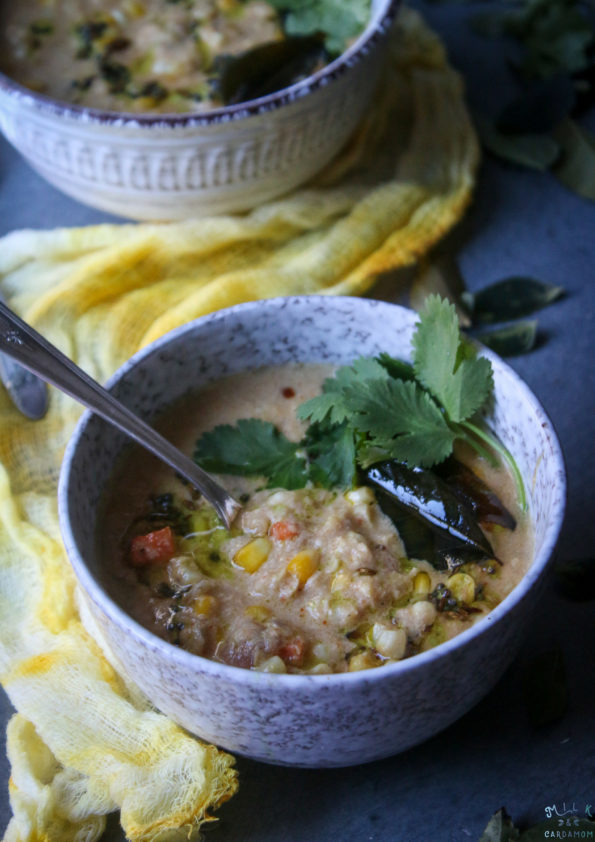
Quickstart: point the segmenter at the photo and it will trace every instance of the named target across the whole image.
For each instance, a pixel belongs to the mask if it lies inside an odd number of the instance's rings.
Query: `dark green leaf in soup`
[[[516,520],[497,495],[477,474],[461,462],[452,457],[434,469],[437,474],[448,486],[455,495],[470,508],[479,523],[486,527],[493,526],[499,526],[513,531],[516,526]]]
[[[195,447],[194,458],[197,463],[206,470],[218,473],[246,476],[264,476],[268,478],[268,486],[292,489],[303,487],[307,479],[305,460],[299,454],[300,444],[290,441],[270,423],[257,419],[240,419],[234,427],[230,425],[221,425],[202,435]]]
[[[216,60],[214,69],[217,75],[213,85],[221,97],[225,105],[235,104],[267,95],[289,86],[310,75],[324,60],[323,36],[316,34],[307,36],[295,36],[257,46],[237,56],[221,56]]]
[[[533,349],[537,340],[537,320],[522,320],[517,322],[489,330],[474,333],[474,337],[501,356],[505,357],[518,355],[526,353]]]
[[[513,276],[490,285],[474,293],[465,293],[463,297],[472,315],[475,324],[492,324],[498,322],[520,318],[531,314],[549,305],[564,295],[564,288],[529,277]]]
[[[412,468],[395,461],[386,461],[372,466],[364,472],[365,481],[382,494],[389,496],[395,503],[423,519],[433,528],[454,544],[460,544],[475,551],[482,556],[494,558],[494,553],[490,543],[478,525],[472,509],[455,495],[444,481],[433,472],[422,468]]]

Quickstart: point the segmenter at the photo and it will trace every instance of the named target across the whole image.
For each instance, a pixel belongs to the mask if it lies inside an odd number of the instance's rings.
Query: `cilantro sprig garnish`
[[[349,487],[356,482],[358,469],[392,459],[412,467],[429,468],[442,462],[452,454],[455,441],[463,440],[484,457],[495,451],[510,465],[517,484],[520,504],[525,509],[526,501],[522,478],[512,455],[474,418],[485,405],[493,391],[492,365],[460,331],[455,306],[435,295],[428,297],[413,338],[413,365],[409,364],[383,353],[376,358],[361,358],[337,370],[334,376],[325,381],[320,395],[302,404],[297,412],[299,418],[309,423],[304,438],[298,443],[289,441],[270,423],[255,419],[240,420],[235,427],[223,425],[203,435],[197,444],[194,457],[203,468],[214,472],[248,476],[265,476],[269,487],[299,488],[311,483],[325,487]]]

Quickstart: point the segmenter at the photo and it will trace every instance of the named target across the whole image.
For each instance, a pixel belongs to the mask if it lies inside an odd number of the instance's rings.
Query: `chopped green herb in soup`
[[[314,72],[341,51],[364,30],[370,12],[370,0],[346,0],[344,16],[325,14],[325,1],[304,7],[289,0],[113,0],[21,0],[3,5],[0,70],[27,87],[60,100],[101,109],[131,112],[197,112],[263,95],[282,88]]]
[[[419,653],[465,630],[497,605],[524,575],[532,555],[529,519],[518,504],[515,483],[509,471],[458,442],[452,456],[423,478],[444,502],[447,524],[463,533],[459,538],[404,506],[391,486],[384,490],[338,433],[332,441],[320,421],[311,429],[300,406],[318,396],[335,373],[330,366],[305,364],[255,370],[224,379],[174,409],[161,425],[164,433],[186,452],[216,458],[218,442],[232,472],[220,475],[223,482],[245,505],[231,532],[226,530],[203,499],[156,461],[139,452],[129,458],[116,478],[106,508],[101,541],[110,592],[134,618],[165,640],[197,654],[240,667],[282,673],[333,673],[379,667]],[[372,464],[395,480],[391,459]],[[350,482],[328,482],[329,477],[347,476],[353,468]],[[362,363],[357,367],[362,378],[375,367]],[[244,430],[243,444],[232,432]],[[315,446],[324,442],[324,454]]]

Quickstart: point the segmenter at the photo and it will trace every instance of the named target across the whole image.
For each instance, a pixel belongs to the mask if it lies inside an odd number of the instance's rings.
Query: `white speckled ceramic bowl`
[[[144,115],[109,112],[58,102],[27,89],[0,73],[0,129],[36,170],[53,185],[77,200],[105,211],[140,220],[169,220],[246,210],[296,187],[321,170],[349,139],[368,104],[380,72],[388,43],[388,34],[401,0],[373,0],[370,22],[360,37],[338,58],[319,71],[288,88],[256,100],[192,115]]]
[[[535,534],[535,552],[530,570],[510,595],[490,614],[449,642],[406,660],[374,670],[332,675],[276,675],[219,664],[186,652],[158,638],[136,623],[105,593],[96,542],[99,505],[117,457],[125,443],[123,435],[87,412],[80,422],[66,452],[59,490],[60,519],[65,544],[80,584],[84,618],[90,631],[102,640],[117,663],[161,710],[192,732],[231,751],[274,763],[318,767],[356,764],[399,752],[435,734],[466,712],[492,687],[514,656],[538,595],[561,525],[565,502],[564,464],[555,434],[537,399],[511,369],[490,353],[495,375],[495,402],[487,422],[515,455],[527,485]],[[149,420],[182,395],[224,375],[254,367],[296,361],[348,362],[360,355],[372,355],[382,351],[408,358],[416,314],[397,306],[371,300],[334,297],[297,297],[248,303],[204,317],[167,335],[131,359],[111,380],[110,389],[138,414]]]

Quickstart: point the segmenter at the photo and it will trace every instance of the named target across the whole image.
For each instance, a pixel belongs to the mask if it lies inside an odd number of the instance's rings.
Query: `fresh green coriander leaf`
[[[413,339],[414,351],[414,367],[417,378],[441,404],[450,420],[457,423],[469,418],[483,405],[493,388],[491,363],[486,359],[477,357],[477,352],[470,342],[461,336],[455,310],[452,305],[436,296],[429,296]]]
[[[478,842],[518,842],[520,835],[518,830],[504,808],[500,808],[491,818],[482,835]]]
[[[287,35],[307,35],[318,31],[326,33],[326,47],[331,55],[338,55],[345,49],[349,40],[359,34],[366,27],[370,14],[370,0],[268,0],[272,5],[284,14],[284,28]]]
[[[498,322],[512,320],[530,315],[554,302],[565,294],[564,288],[529,277],[514,276],[489,285],[474,293],[466,292],[463,297],[464,301],[471,313],[474,324],[493,324]]]
[[[528,352],[534,348],[537,336],[537,320],[523,320],[516,323],[474,334],[478,340],[501,356],[506,357],[520,355]]]
[[[243,419],[238,421],[235,427],[230,425],[221,425],[206,433],[198,441],[195,448],[194,459],[204,469],[212,472],[246,476],[267,476],[269,487],[281,487],[292,489],[303,487],[308,480],[305,460],[298,455],[300,445],[290,441],[277,430],[271,423],[256,419]]]
[[[371,380],[345,390],[345,400],[354,417],[353,423],[359,431],[368,434],[369,440],[360,450],[360,460],[368,464],[376,449],[388,458],[395,458],[413,465],[428,467],[445,459],[451,452],[456,435],[448,425],[444,416],[431,397],[413,381],[385,380]]]
[[[353,429],[347,423],[330,427],[311,424],[302,445],[307,451],[310,462],[310,476],[313,481],[327,488],[339,487],[344,488],[350,488],[354,485],[356,470],[356,450]]]
[[[415,378],[413,367],[411,364],[394,357],[383,351],[376,359],[392,378],[407,381]]]
[[[376,360],[372,358],[358,358],[351,365],[340,367],[335,373],[334,377],[326,379],[323,384],[323,390],[322,394],[300,405],[297,410],[297,416],[302,420],[308,420],[312,423],[321,423],[327,421],[333,424],[340,424],[349,418],[350,412],[345,403],[343,393],[345,388],[371,378],[386,378],[390,376],[386,369]]]

